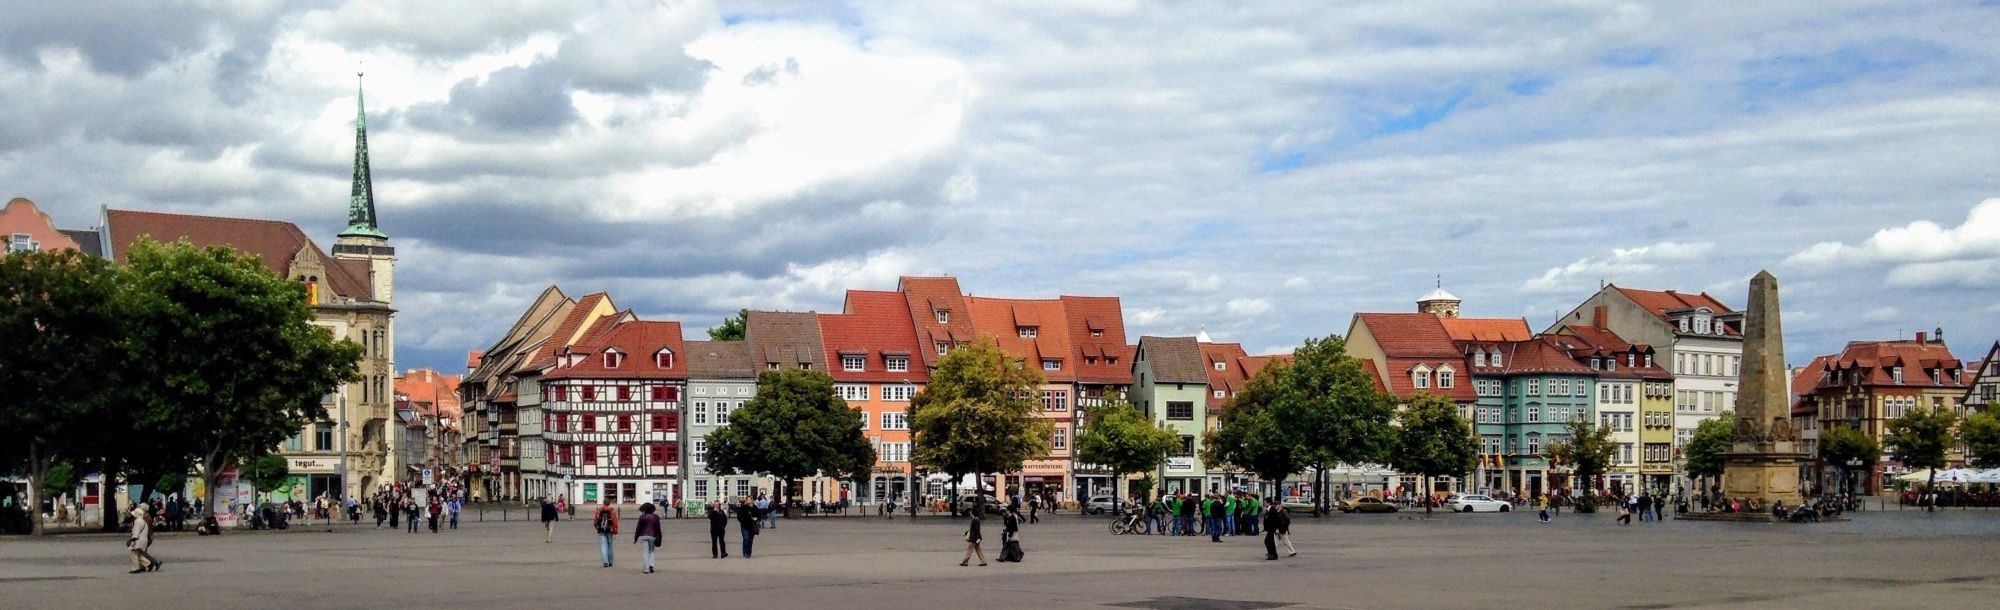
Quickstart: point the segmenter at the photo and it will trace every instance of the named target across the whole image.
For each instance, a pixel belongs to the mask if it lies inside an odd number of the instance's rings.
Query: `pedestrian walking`
[[[961,562],[960,567],[967,566],[972,558],[976,555],[980,561],[979,566],[987,566],[987,561],[981,547],[982,538],[981,525],[984,508],[983,503],[974,506],[968,528],[963,535],[966,545],[965,557]]]
[[[1289,527],[1291,522],[1289,511],[1275,497],[1268,500],[1269,508],[1263,520],[1262,526],[1267,533],[1275,535],[1276,542],[1284,546],[1287,552],[1286,557],[1295,557],[1297,552],[1289,536]]]
[[[380,529],[388,517],[384,506],[383,499],[378,495],[370,501],[370,508],[373,514],[375,521],[375,528]]]
[[[447,503],[447,508],[449,516],[449,525],[450,529],[455,530],[458,528],[459,520],[463,502],[461,498],[455,497]]]
[[[634,534],[634,542],[642,545],[643,565],[643,573],[650,574],[655,572],[655,552],[662,537],[660,519],[655,513],[656,509],[653,503],[645,503],[640,508],[641,515],[638,519]]]
[[[1632,517],[1632,509],[1633,503],[1629,500],[1619,502],[1619,515],[1617,519],[1622,525],[1630,525]]]
[[[705,505],[705,515],[708,521],[712,558],[724,558],[728,556],[725,536],[726,528],[729,517],[719,500]]]
[[[541,504],[541,520],[545,530],[545,543],[552,542],[553,527],[559,516],[559,512],[556,504],[547,497],[543,497]]]
[[[151,555],[148,550],[152,541],[152,514],[144,502],[134,506],[131,514],[133,518],[131,533],[127,543],[135,568],[128,573],[134,574],[151,571],[157,571],[163,564]]]
[[[430,500],[426,508],[427,517],[429,530],[434,534],[439,533],[440,521],[442,517],[443,509],[442,503],[438,497],[434,495]]]
[[[613,567],[614,556],[612,543],[613,539],[619,532],[619,519],[614,505],[607,501],[600,504],[593,516],[593,526],[599,537],[601,559],[605,568]]]
[[[1539,498],[1539,511],[1538,518],[1541,523],[1548,523],[1552,520],[1550,510],[1551,502],[1549,498],[1546,496]]]
[[[753,545],[754,537],[760,533],[761,527],[758,509],[752,504],[748,498],[744,498],[737,508],[737,518],[741,532],[741,551],[744,558],[751,558],[753,554]]]
[[[419,524],[420,512],[420,505],[416,503],[414,499],[404,499],[404,510],[407,528],[407,533],[417,533]]]
[[[1029,516],[1028,523],[1038,523],[1038,513],[1042,503],[1042,497],[1038,494],[1031,497],[1029,504]]]

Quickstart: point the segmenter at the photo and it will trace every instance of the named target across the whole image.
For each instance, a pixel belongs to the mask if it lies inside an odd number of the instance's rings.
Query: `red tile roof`
[[[1211,410],[1219,408],[1221,404],[1245,386],[1253,373],[1244,367],[1244,361],[1250,357],[1239,343],[1199,343],[1204,369],[1208,378],[1209,395],[1208,404]],[[1225,391],[1224,398],[1218,398],[1213,394],[1217,390]],[[1222,365],[1222,370],[1217,369],[1218,362]]]
[[[598,305],[609,301],[608,294],[601,292],[596,292],[582,297],[541,347],[537,349],[534,357],[528,358],[517,372],[545,369],[555,366],[557,354],[569,345],[570,338],[578,335],[580,329],[588,329],[587,325],[596,321],[592,316]]]
[[[1005,354],[1025,360],[1025,366],[1041,368],[1044,360],[1062,361],[1060,370],[1041,370],[1048,383],[1073,382],[1077,380],[1066,315],[1061,301],[1048,299],[1010,299],[979,297],[963,297],[970,311],[974,330],[982,337],[992,337]],[[1035,326],[1036,336],[1032,338],[1021,338],[1019,328]]]
[[[1453,359],[1463,356],[1438,316],[1426,313],[1356,313],[1356,317],[1365,327],[1386,356],[1408,358]]]
[[[1843,351],[1824,364],[1833,374],[1822,376],[1818,388],[1840,387],[1840,374],[1860,375],[1863,384],[1898,387],[1934,387],[1963,388],[1972,382],[1976,371],[1964,370],[1964,363],[1952,355],[1944,343],[1926,340],[1896,340],[1892,341],[1864,341],[1850,342]],[[1890,368],[1902,366],[1903,382],[1896,382]],[[1954,370],[1961,370],[1959,379],[1954,380],[1949,373]]]
[[[1530,339],[1533,335],[1524,319],[1488,318],[1439,318],[1440,323],[1454,341],[1482,341],[1486,342],[1521,341]]]
[[[1576,324],[1563,326],[1562,333],[1544,338],[1569,351],[1574,362],[1587,367],[1592,357],[1616,360],[1616,369],[1593,370],[1600,376],[1627,379],[1670,380],[1674,377],[1657,359],[1650,365],[1645,364],[1647,357],[1656,353],[1651,346],[1641,344],[1635,345],[1628,342],[1614,332],[1606,328]]]
[[[130,247],[142,237],[149,236],[159,242],[171,242],[184,239],[197,246],[227,245],[258,257],[268,269],[283,277],[292,278],[291,261],[303,250],[310,250],[325,266],[327,287],[336,295],[361,300],[373,300],[372,287],[364,266],[358,276],[352,266],[343,265],[325,253],[294,224],[281,221],[203,216],[124,210],[106,210],[106,217],[112,255],[117,262],[126,262]]]
[[[484,353],[482,350],[469,350],[466,367],[470,370],[480,366]]]
[[[1389,393],[1389,389],[1384,383],[1374,360],[1370,359],[1362,359],[1362,363],[1371,378],[1374,382],[1376,390],[1379,392]]]
[[[626,319],[618,322],[589,341],[581,342],[565,350],[567,355],[582,356],[573,365],[559,367],[546,375],[544,379],[687,379],[686,353],[680,323],[676,321],[644,321]],[[660,367],[654,356],[663,350],[669,351],[674,355],[670,366]],[[613,351],[624,354],[617,367],[608,366],[604,355]]]
[[[411,407],[426,416],[437,416],[440,410],[446,418],[455,418],[461,414],[460,401],[457,392],[461,376],[441,374],[431,369],[415,369],[395,377],[393,383],[395,392],[408,400]]]
[[[922,357],[926,367],[935,367],[939,356],[934,348],[938,342],[953,345],[972,342],[977,336],[969,311],[955,277],[932,277],[906,276],[899,279],[898,289],[905,297],[921,348]],[[936,311],[948,311],[948,323],[938,324]]]
[[[900,292],[848,290],[842,314],[819,314],[818,319],[829,374],[837,381],[854,382],[926,382],[928,378],[921,356],[916,331],[912,325],[908,302]],[[864,371],[854,372],[845,370],[841,360],[843,355],[860,355],[865,358]],[[890,355],[906,358],[908,370],[900,372],[888,371],[886,361]]]
[[[1505,344],[1501,350],[1506,356],[1503,369],[1509,374],[1567,374],[1596,375],[1599,371],[1594,371],[1584,364],[1577,362],[1559,337],[1543,336],[1532,340]]]
[[[1717,314],[1734,312],[1730,308],[1706,293],[1690,294],[1670,290],[1660,291],[1630,288],[1612,285],[1622,294],[1641,307],[1651,312],[1662,322],[1668,322],[1667,311],[1705,307]],[[1731,328],[1726,331],[1732,335],[1739,334],[1739,329]]]
[[[1069,338],[1074,349],[1067,367],[1074,368],[1078,382],[1113,385],[1128,385],[1132,383],[1131,360],[1134,348],[1127,343],[1119,297],[1065,296],[1058,297],[1067,321]]]

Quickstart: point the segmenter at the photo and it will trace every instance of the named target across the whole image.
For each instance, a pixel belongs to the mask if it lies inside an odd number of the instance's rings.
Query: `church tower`
[[[1441,288],[1441,277],[1434,290],[1420,298],[1416,303],[1419,312],[1431,314],[1441,318],[1455,318],[1459,316],[1461,300],[1457,297]]]
[[[395,253],[386,236],[378,226],[370,170],[365,121],[365,104],[361,87],[357,82],[357,105],[356,134],[351,192],[348,214],[348,226],[338,235],[331,255],[338,260],[367,261],[373,300],[385,304],[392,303],[393,277]],[[363,73],[357,72],[358,82]]]

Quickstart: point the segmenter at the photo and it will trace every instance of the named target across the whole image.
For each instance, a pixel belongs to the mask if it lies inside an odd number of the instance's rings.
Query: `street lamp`
[[[909,474],[905,493],[912,524],[917,514],[917,492],[918,484],[914,459],[916,431],[912,429],[908,416],[908,408],[906,405],[904,427],[906,428],[909,439],[908,447],[904,456],[906,461],[909,465]],[[901,381],[908,390],[905,394],[906,402],[913,402],[915,391],[914,384],[906,378]]]

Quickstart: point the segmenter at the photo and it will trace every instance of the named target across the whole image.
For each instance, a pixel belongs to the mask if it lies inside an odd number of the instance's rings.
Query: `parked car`
[[[966,495],[959,498],[958,508],[960,512],[971,512],[976,505],[983,505],[985,514],[996,516],[1004,504],[994,497],[989,495],[979,494],[981,495]]]
[[[1128,508],[1134,506],[1129,502],[1120,502],[1116,501],[1110,496],[1098,496],[1092,498],[1085,504],[1083,512],[1095,515],[1105,514],[1113,511],[1122,506]]]
[[[1355,499],[1344,500],[1339,503],[1338,507],[1341,512],[1349,513],[1384,512],[1389,513],[1398,512],[1398,507],[1379,498],[1369,497],[1360,497]]]
[[[1445,501],[1444,506],[1454,512],[1508,512],[1512,509],[1509,503],[1493,499],[1489,496],[1473,494],[1462,494],[1452,496]]]
[[[1311,512],[1314,508],[1314,498],[1298,496],[1291,497],[1286,497],[1282,502],[1283,506],[1289,511],[1296,512]]]

